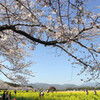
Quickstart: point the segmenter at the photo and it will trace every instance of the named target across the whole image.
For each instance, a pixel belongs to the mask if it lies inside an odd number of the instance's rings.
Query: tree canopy
[[[53,92],[57,90],[56,89],[55,87],[50,87],[49,90]]]
[[[26,61],[23,61],[25,58],[27,50],[24,49],[27,47],[31,50],[34,50],[37,45],[41,44],[45,46],[51,46],[54,48],[58,48],[63,51],[69,56],[70,56],[74,59],[76,59],[71,63],[73,64],[82,66],[82,70],[81,70],[80,74],[84,72],[85,71],[92,76],[88,80],[94,79],[98,79],[99,78],[100,70],[100,46],[99,42],[100,36],[100,13],[98,13],[99,9],[98,7],[97,9],[93,11],[89,10],[89,6],[91,5],[91,3],[89,4],[89,0],[36,0],[0,0],[0,53],[1,55],[3,60],[0,61],[0,72],[4,74],[7,77],[11,79],[15,79],[24,78],[20,75],[23,74],[21,73],[30,75],[29,70],[28,72],[27,67],[29,67],[31,63],[29,62],[23,63]],[[4,69],[6,69],[13,73],[14,75],[12,78],[10,74],[8,75]],[[9,62],[12,65],[5,65],[5,60]]]

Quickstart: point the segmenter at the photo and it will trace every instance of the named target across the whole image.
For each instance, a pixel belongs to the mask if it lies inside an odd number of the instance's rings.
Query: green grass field
[[[18,90],[16,96],[13,91],[11,91],[12,97],[12,98],[16,98],[16,100],[100,100],[100,91],[97,91],[97,95],[95,95],[93,91],[89,91],[89,95],[86,95],[86,92],[80,91],[72,92],[68,92],[64,91],[66,92],[63,91],[59,92],[55,93],[57,92],[51,93],[52,92],[48,93],[44,92],[44,96],[40,98],[39,96],[39,92],[35,92],[29,91],[30,92],[23,91],[23,92],[19,90],[19,92]],[[0,95],[2,95],[3,91],[2,92],[1,90]]]

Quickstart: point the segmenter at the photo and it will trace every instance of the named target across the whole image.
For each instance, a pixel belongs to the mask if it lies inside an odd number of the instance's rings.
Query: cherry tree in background
[[[60,50],[64,51],[66,55],[70,56],[71,58],[76,59],[71,63],[75,65],[80,65],[82,69],[80,73],[87,72],[91,77],[88,78],[88,80],[94,79],[99,79],[100,71],[100,46],[99,42],[100,36],[100,13],[96,13],[99,11],[99,8],[96,8],[95,12],[91,11],[89,11],[89,7],[91,6],[91,2],[89,5],[89,0],[88,1],[84,0],[0,0],[0,53],[3,58],[9,62],[10,62],[11,66],[5,66],[4,61],[0,61],[0,72],[4,74],[6,77],[10,78],[12,77],[4,72],[4,69],[11,71],[15,74],[14,77],[16,79],[21,78],[20,74],[28,74],[30,75],[28,70],[23,70],[31,64],[26,64],[23,61],[25,56],[27,56],[25,48],[28,46],[29,50],[34,50],[37,45],[41,44],[45,46],[50,46],[54,48],[58,48]],[[19,73],[20,75],[16,74]]]

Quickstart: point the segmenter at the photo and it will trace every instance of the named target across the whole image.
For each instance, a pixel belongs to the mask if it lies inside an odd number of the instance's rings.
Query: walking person
[[[40,90],[39,95],[40,98],[44,96],[44,92],[42,90],[41,92]]]
[[[3,100],[5,100],[5,92],[4,90],[3,96]]]
[[[5,95],[5,100],[8,100],[9,97],[8,92],[8,90]]]
[[[11,91],[9,94],[9,100],[11,100]]]
[[[17,91],[16,90],[15,91],[14,90],[15,96]]]
[[[42,98],[44,96],[44,92],[42,90],[41,94]]]
[[[87,89],[86,91],[86,95],[90,94],[89,93]]]
[[[94,92],[96,96],[97,94],[96,90],[95,89]]]

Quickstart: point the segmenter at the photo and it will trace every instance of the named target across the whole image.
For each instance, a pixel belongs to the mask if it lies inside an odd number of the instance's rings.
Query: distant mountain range
[[[83,87],[87,86],[90,87],[100,87],[100,83],[94,82],[85,82],[81,85],[79,86]]]
[[[79,86],[72,84],[65,84],[61,85],[57,84],[52,84],[40,83],[36,83],[32,84],[28,84],[31,86],[37,89],[37,88],[48,89],[52,86],[56,88],[58,90],[63,90],[67,88],[71,88],[69,87],[73,88],[77,88]]]
[[[66,90],[68,88],[73,88],[86,87],[100,87],[100,84],[99,84],[95,82],[86,82],[81,85],[69,84],[58,85],[60,84],[53,84],[39,83],[33,83],[35,84],[31,83],[27,86],[32,86],[34,88],[38,89],[39,88],[44,89],[48,89],[53,86],[54,87],[58,90]],[[26,87],[20,87],[22,86],[17,87],[19,86],[15,87],[14,88],[14,83],[4,82],[1,80],[0,81],[0,89],[16,89],[20,88],[18,89],[23,88],[23,89]],[[28,89],[28,87],[25,88]]]
[[[95,82],[90,83],[92,82],[85,82],[87,83],[83,83],[82,85],[68,84],[58,85],[60,84],[51,84],[41,83],[37,83],[31,84],[33,83],[29,84],[29,85],[37,89],[37,88],[48,89],[52,86],[53,86],[58,90],[65,90],[67,88],[73,88],[86,87],[100,87],[100,84],[98,84]]]

